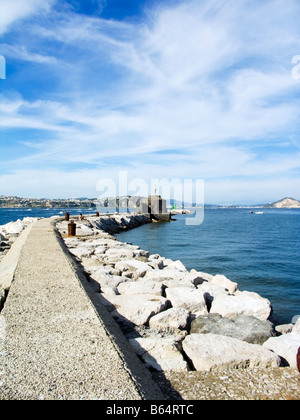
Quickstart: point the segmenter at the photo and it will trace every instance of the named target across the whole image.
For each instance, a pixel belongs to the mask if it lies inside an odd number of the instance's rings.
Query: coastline
[[[268,319],[271,313],[271,303],[254,293],[240,292],[237,284],[222,276],[213,276],[193,270],[187,271],[181,262],[169,260],[159,255],[152,255],[136,246],[118,241],[112,234],[147,223],[141,216],[116,215],[99,218],[87,216],[83,222],[76,221],[77,227],[77,238],[67,238],[67,222],[58,220],[56,225],[76,263],[85,275],[94,291],[95,296],[119,325],[125,336],[138,356],[153,374],[163,388],[167,382],[161,378],[166,376],[176,389],[176,378],[189,378],[187,385],[200,375],[208,379],[211,371],[230,372],[233,378],[237,368],[243,378],[262,371],[267,377],[275,372],[281,377],[288,377],[291,383],[298,382],[299,376],[291,356],[291,368],[281,367],[283,357],[287,362],[288,355],[279,350],[279,355],[271,349],[280,337],[299,339],[300,348],[299,324],[282,327],[280,332],[276,332]],[[205,348],[211,357],[198,360],[199,348]],[[239,333],[252,330],[253,335],[241,339]],[[230,399],[230,392],[226,393],[223,386],[223,397]],[[224,354],[224,349],[229,346],[231,354]],[[245,322],[237,327],[239,317]],[[219,327],[219,331],[211,330],[211,323],[214,328]],[[194,326],[200,318],[202,325]],[[227,335],[220,334],[220,329],[223,333],[226,327]],[[195,326],[201,330],[191,331]],[[263,331],[258,333],[258,325]],[[300,398],[295,390],[294,396]],[[250,327],[250,320],[255,323]],[[184,395],[191,395],[182,390]]]

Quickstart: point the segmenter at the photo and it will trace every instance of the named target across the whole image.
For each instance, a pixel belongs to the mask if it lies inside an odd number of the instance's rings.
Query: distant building
[[[141,199],[139,205],[137,206],[137,210],[139,214],[149,215],[152,221],[171,221],[171,216],[167,209],[166,200],[160,196],[156,194],[148,196],[148,199]]]

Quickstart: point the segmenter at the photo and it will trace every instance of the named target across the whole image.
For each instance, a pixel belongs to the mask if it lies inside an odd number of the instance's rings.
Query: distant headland
[[[266,207],[279,208],[300,208],[300,203],[299,201],[292,198],[285,198],[281,200],[271,204],[268,206]]]
[[[88,198],[84,197],[80,198],[60,199],[51,199],[43,198],[39,199],[35,198],[25,198],[14,196],[6,196],[0,195],[0,208],[61,208],[65,209],[80,208],[96,208],[97,206],[105,208],[116,207],[133,209],[142,202],[146,198],[128,196],[104,198],[99,199],[95,198]],[[300,208],[300,201],[289,197],[287,197],[275,202],[266,204],[238,205],[225,205],[205,204],[204,208],[260,208],[295,209]],[[167,200],[167,203],[170,208],[182,208],[201,207],[201,205],[194,203],[180,203],[173,200]]]

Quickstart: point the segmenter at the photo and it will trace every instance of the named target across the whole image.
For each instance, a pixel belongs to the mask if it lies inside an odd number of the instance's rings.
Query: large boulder
[[[187,272],[187,269],[186,268],[180,260],[176,260],[178,261],[174,261],[168,264],[168,268],[175,269],[182,272]]]
[[[214,276],[210,274],[202,272],[197,271],[194,269],[193,268],[190,272],[190,274],[191,274],[200,279],[201,279],[201,282],[198,284],[202,284],[205,280],[205,282],[209,282],[212,281]]]
[[[76,231],[76,235],[79,236],[93,236],[95,232],[92,226],[89,222],[79,223],[77,221],[76,225],[77,225]]]
[[[118,291],[121,295],[123,294],[128,295],[132,295],[149,294],[161,296],[163,295],[163,291],[164,289],[163,284],[149,280],[145,279],[141,279],[138,281],[132,282],[130,281],[123,283],[118,286]]]
[[[166,299],[160,296],[147,294],[133,295],[108,296],[109,301],[117,308],[111,315],[116,319],[120,316],[127,319],[129,321],[138,326],[148,325],[150,318],[159,313],[169,308],[171,303]]]
[[[292,332],[293,333],[285,334],[279,337],[275,337],[271,338],[264,343],[263,346],[264,347],[271,350],[280,356],[284,361],[288,363],[290,367],[297,369],[297,354],[300,347],[300,333],[296,333]]]
[[[133,260],[128,260],[120,261],[115,264],[115,268],[123,272],[132,272],[138,277],[144,277],[148,271],[153,271],[153,268],[146,263],[135,259],[131,259]]]
[[[228,295],[228,292],[222,287],[213,283],[205,281],[200,285],[198,285],[197,289],[203,293],[208,309],[209,311],[212,303],[217,297],[221,297],[225,295]]]
[[[212,278],[211,283],[219,286],[225,289],[228,293],[232,294],[236,292],[238,288],[238,284],[230,280],[223,275],[217,275]]]
[[[189,311],[182,308],[171,308],[166,311],[162,312],[155,316],[150,319],[149,324],[150,328],[155,328],[159,330],[167,329],[176,330],[185,330],[188,328],[190,315]]]
[[[107,258],[108,259],[116,260],[125,259],[129,260],[134,258],[136,254],[135,255],[135,251],[126,247],[118,247],[114,248],[110,248],[106,250],[105,255]]]
[[[19,220],[15,222],[10,222],[3,226],[2,227],[4,232],[5,232],[8,234],[19,234],[24,230],[25,224],[20,220]]]
[[[145,260],[147,260],[149,256],[149,252],[140,249],[138,248],[140,247],[129,244],[123,244],[119,242],[116,242],[113,246],[107,249],[105,255],[106,259],[111,260],[118,262],[122,259],[128,260],[132,260],[138,258],[145,258]]]
[[[129,341],[135,351],[142,359],[147,366],[158,371],[167,371],[184,372],[188,371],[188,367],[187,363],[183,358],[182,354],[178,348],[180,345],[173,336],[160,338],[142,338],[130,339]]]
[[[271,304],[269,300],[263,298],[257,294],[252,292],[238,292],[234,295],[230,295],[218,296],[213,300],[211,308],[210,313],[217,313],[223,316],[223,317],[234,318],[239,315],[244,314],[244,315],[253,316],[263,321],[268,320],[271,314],[272,310]]]
[[[77,257],[79,259],[90,257],[94,254],[94,249],[87,247],[82,244],[82,245],[75,248],[71,248],[69,249],[70,253]]]
[[[86,241],[86,243],[89,247],[98,248],[98,247],[111,248],[119,247],[120,245],[120,244],[115,238],[111,237],[102,237],[95,239],[94,238],[90,240]]]
[[[296,323],[293,327],[293,328],[292,332],[295,333],[300,333],[300,318],[299,318]]]
[[[179,269],[179,265],[175,264],[169,264],[168,266],[162,269],[157,269],[150,271],[146,272],[146,277],[152,280],[164,283],[168,287],[173,287],[172,283],[177,285],[174,287],[178,287],[177,284],[181,283],[185,287],[196,287],[204,282],[208,284],[208,280],[204,279],[212,277],[203,273],[198,272],[195,270],[191,270],[191,272],[185,271]],[[152,264],[156,260],[151,260],[150,264]]]
[[[273,352],[261,346],[254,344],[250,344],[234,338],[212,334],[191,334],[184,339],[183,344],[183,350],[189,358],[197,371],[210,371],[215,368],[225,367],[234,368],[271,368],[280,366],[280,358]]]
[[[178,287],[176,288],[170,288],[166,289],[166,297],[170,300],[173,307],[186,309],[188,311],[193,314],[204,315],[208,313],[203,293],[201,290],[187,288],[185,287]]]
[[[191,322],[191,334],[208,334],[208,333],[227,336],[241,340],[253,344],[259,344],[261,345],[271,337],[275,335],[274,326],[270,321],[262,321],[252,316],[240,315],[233,319],[225,318],[218,314],[210,314],[206,316],[200,316]]]
[[[125,282],[129,280],[125,277],[123,276],[111,275],[109,274],[104,271],[99,271],[92,274],[91,277],[93,280],[100,284],[101,288],[101,290],[104,294],[108,294],[117,295],[119,294],[118,289],[117,289],[120,284]]]
[[[185,277],[186,273],[182,272],[175,268],[165,268],[161,270],[153,270],[149,271],[146,273],[146,277],[154,281],[162,282],[163,283],[166,281],[183,281]]]

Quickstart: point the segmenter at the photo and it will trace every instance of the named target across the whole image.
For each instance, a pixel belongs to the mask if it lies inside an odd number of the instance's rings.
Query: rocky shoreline
[[[111,234],[146,223],[142,216],[124,215],[97,218],[90,218],[77,224],[77,238],[64,238],[70,252],[77,260],[88,277],[100,299],[117,322],[138,355],[150,370],[161,372],[187,372],[191,371],[206,372],[219,368],[274,368],[282,366],[289,366],[297,371],[297,353],[300,346],[300,319],[295,325],[275,326],[269,321],[272,310],[271,302],[255,293],[239,290],[238,285],[222,275],[215,276],[193,270],[188,271],[180,261],[173,261],[156,254],[152,255],[136,246],[119,241]],[[67,222],[59,222],[56,227],[64,237],[67,233]]]
[[[149,219],[143,216],[125,214],[99,217],[87,217],[82,221],[76,220],[77,229],[76,237],[68,237],[68,222],[58,220],[56,226],[71,253],[81,268],[98,298],[118,324],[134,350],[170,398],[199,399],[206,395],[208,399],[230,399],[233,391],[223,387],[229,377],[236,385],[240,379],[246,388],[245,378],[263,371],[265,380],[271,375],[286,383],[287,398],[299,399],[300,377],[297,368],[297,353],[300,346],[300,320],[295,319],[295,324],[276,326],[269,320],[272,310],[271,303],[257,294],[239,290],[238,285],[222,275],[215,276],[193,270],[188,271],[180,261],[173,261],[157,254],[153,255],[135,245],[118,241],[113,234],[149,223]],[[211,371],[218,384],[225,382],[217,395],[211,388]],[[278,397],[278,388],[267,392],[266,398]],[[239,392],[232,399],[239,399],[243,393],[238,385]],[[194,394],[186,389],[194,382]],[[261,393],[257,398],[264,398]]]

